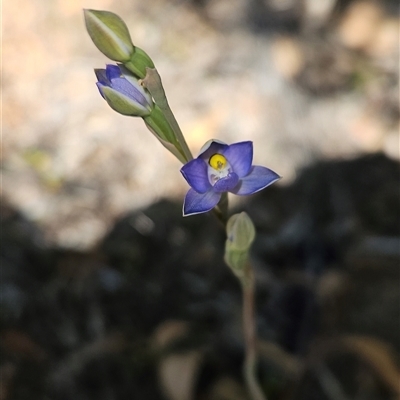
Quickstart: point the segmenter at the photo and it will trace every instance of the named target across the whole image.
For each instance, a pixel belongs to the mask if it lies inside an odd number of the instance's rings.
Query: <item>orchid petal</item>
[[[252,194],[261,190],[265,188],[280,179],[280,176],[273,171],[265,167],[259,166],[253,166],[249,174],[243,178],[241,178],[238,184],[231,192],[238,195],[247,195]]]
[[[250,172],[252,164],[253,154],[253,143],[250,141],[244,141],[246,142],[241,142],[230,145],[227,149],[224,149],[222,154],[226,157],[234,171],[237,175],[241,178],[245,176]]]
[[[187,216],[202,213],[209,211],[215,207],[218,203],[222,195],[213,191],[212,189],[203,194],[197,193],[195,190],[191,189],[186,194],[183,206],[183,216]]]
[[[112,80],[111,88],[124,95],[128,97],[141,105],[146,108],[150,106],[148,100],[144,96],[137,88],[132,85],[124,78],[116,78]]]
[[[99,83],[106,85],[110,85],[111,83],[108,79],[106,74],[106,70],[104,69],[95,69],[95,74],[97,79]]]
[[[121,76],[121,71],[119,66],[111,64],[107,64],[106,67],[106,74],[109,81],[111,81],[116,78],[120,78]]]
[[[213,139],[206,142],[206,143],[201,149],[198,158],[201,158],[208,161],[211,156],[217,153],[220,153],[229,146],[223,142]]]
[[[103,83],[100,82],[96,82],[96,85],[102,97],[105,98],[104,94],[103,93],[103,88],[106,87]]]
[[[200,193],[204,193],[212,187],[208,179],[207,170],[207,165],[205,161],[199,158],[195,158],[197,159],[192,160],[186,164],[181,168],[181,172],[184,177],[189,184],[196,192]]]
[[[213,142],[223,145],[227,145],[226,143],[217,139],[210,139],[202,146],[199,152],[199,156],[203,153],[211,146]]]
[[[233,172],[234,173],[231,173],[227,176],[218,180],[213,186],[213,190],[219,193],[229,191],[233,189],[238,184],[239,180],[239,178],[237,174]]]
[[[105,86],[97,83],[98,88],[105,99],[112,109],[123,115],[146,116],[151,112],[151,107],[146,103],[143,105],[136,101],[130,96],[120,91],[116,90],[111,87]]]

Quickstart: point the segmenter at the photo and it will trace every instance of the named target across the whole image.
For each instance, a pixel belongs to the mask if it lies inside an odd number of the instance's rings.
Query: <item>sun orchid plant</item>
[[[244,376],[250,394],[254,400],[262,400],[266,398],[255,377],[256,353],[256,343],[254,309],[254,276],[249,259],[249,251],[255,236],[254,224],[245,212],[233,215],[228,220],[227,192],[241,196],[253,194],[267,187],[280,179],[279,175],[270,169],[263,166],[253,165],[253,142],[243,141],[229,145],[215,139],[209,140],[202,148],[198,157],[194,159],[176,120],[170,108],[158,73],[151,58],[141,49],[133,44],[127,26],[119,16],[111,12],[96,10],[84,10],[86,28],[93,42],[102,53],[118,64],[107,64],[105,69],[94,69],[97,80],[96,84],[101,95],[112,109],[123,115],[141,117],[148,128],[164,146],[184,164],[180,171],[190,186],[183,202],[183,216],[189,216],[213,210],[224,225],[227,235],[224,260],[241,282],[243,290],[244,327],[245,351]]]

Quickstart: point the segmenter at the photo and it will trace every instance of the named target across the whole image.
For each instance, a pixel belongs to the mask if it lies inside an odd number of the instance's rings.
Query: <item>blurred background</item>
[[[400,251],[399,126],[399,7],[395,0],[151,0],[44,1],[15,0],[3,2],[2,130],[1,331],[2,346],[0,399],[238,399],[248,400],[240,374],[243,352],[240,321],[240,288],[222,261],[224,234],[210,216],[181,219],[181,203],[188,186],[179,173],[180,164],[149,134],[141,121],[114,113],[96,91],[94,70],[109,62],[93,45],[84,28],[82,8],[105,9],[119,14],[127,23],[134,43],[148,52],[160,73],[172,108],[194,154],[211,138],[231,142],[253,140],[255,164],[268,166],[283,177],[280,183],[253,197],[230,199],[237,210],[245,209],[256,221],[259,235],[252,250],[258,285],[257,304],[261,354],[259,377],[270,399],[396,399],[399,395],[399,273]]]

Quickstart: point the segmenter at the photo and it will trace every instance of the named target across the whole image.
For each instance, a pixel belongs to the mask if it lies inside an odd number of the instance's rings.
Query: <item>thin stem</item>
[[[218,207],[215,207],[212,211],[213,213],[221,224],[222,228],[225,229],[226,227],[226,220],[224,219],[220,210]]]
[[[246,385],[253,400],[267,400],[266,397],[261,389],[256,377],[257,351],[257,337],[256,332],[255,309],[254,302],[255,286],[253,270],[249,262],[246,266],[246,273],[241,282],[243,291],[243,324],[245,347],[245,359],[243,369]]]
[[[165,93],[162,83],[161,78],[156,69],[146,68],[146,75],[142,82],[144,86],[148,89],[153,98],[155,102],[162,111],[165,117],[169,123],[175,134],[177,140],[180,145],[184,155],[187,161],[193,160],[193,157],[180,128],[171,109],[170,109]]]
[[[221,194],[221,198],[218,204],[213,210],[214,213],[222,224],[225,229],[228,219],[228,196],[226,192]]]

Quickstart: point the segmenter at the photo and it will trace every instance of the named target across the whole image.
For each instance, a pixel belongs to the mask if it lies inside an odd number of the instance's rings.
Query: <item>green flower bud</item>
[[[110,59],[121,62],[126,62],[130,60],[135,51],[128,29],[124,21],[117,15],[108,11],[92,10],[85,9],[84,14],[85,22],[87,30],[93,42],[100,51]]]
[[[255,227],[248,215],[244,212],[234,215],[228,220],[226,229],[227,233],[227,239],[225,245],[225,255],[224,257],[225,261],[239,279],[244,280],[246,276],[246,267],[248,258],[248,254],[252,243],[255,237]]]
[[[254,225],[252,221],[246,212],[242,212],[239,214],[235,214],[228,220],[226,229],[227,235],[228,240],[235,249],[240,250],[244,250],[248,251],[255,238],[255,229]]]
[[[145,51],[140,48],[135,46],[135,49],[129,61],[124,62],[124,66],[140,78],[144,78],[146,75],[146,68],[154,69],[154,64],[150,57],[145,52]]]

